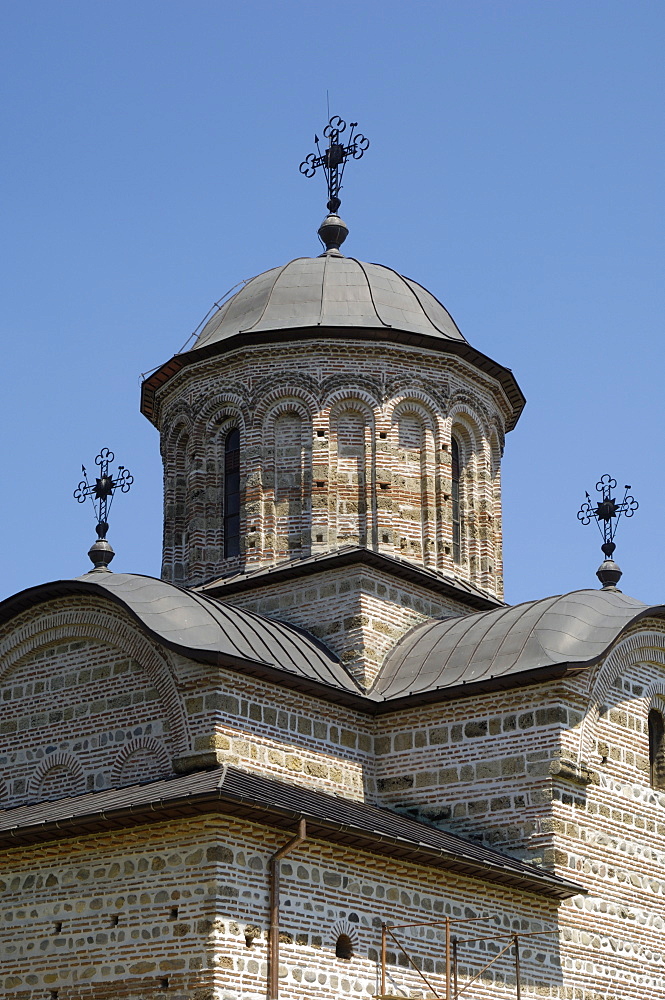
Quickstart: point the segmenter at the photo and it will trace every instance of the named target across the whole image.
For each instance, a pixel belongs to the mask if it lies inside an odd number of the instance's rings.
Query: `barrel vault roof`
[[[10,597],[0,604],[0,626],[23,611],[56,598],[91,594],[123,606],[152,639],[193,659],[224,666],[372,713],[397,710],[399,703],[450,699],[484,689],[524,685],[585,668],[600,659],[627,628],[646,616],[665,616],[665,606],[649,606],[618,591],[583,590],[522,604],[452,618],[429,620],[411,630],[388,654],[372,691],[364,693],[334,653],[304,630],[222,602],[214,598],[146,576],[92,572],[75,579],[43,584]]]

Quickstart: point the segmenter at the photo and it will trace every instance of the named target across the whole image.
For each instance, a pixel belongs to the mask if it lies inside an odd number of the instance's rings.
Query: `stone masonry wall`
[[[665,895],[665,794],[650,787],[648,716],[651,707],[665,708],[665,630],[661,620],[644,620],[620,641],[603,662],[568,684],[571,698],[576,697],[583,712],[583,724],[562,734],[562,757],[574,766],[555,776],[552,793],[552,826],[555,837],[555,870],[571,874],[589,887],[589,896],[566,906],[567,939],[572,947],[587,949],[593,956],[592,972],[607,984],[607,997],[658,997],[665,993],[665,963],[663,899]],[[563,969],[575,967],[569,959]]]
[[[58,1000],[145,1000],[162,997],[185,1000],[265,1000],[268,915],[268,859],[291,835],[217,816],[200,817],[3,852],[0,863],[0,990],[10,1000],[41,1000],[56,995]],[[436,870],[414,867],[308,840],[282,863],[280,981],[280,1000],[332,1000],[337,997],[366,998],[377,992],[381,919],[394,923],[476,917],[489,918],[471,925],[491,934],[546,930],[555,926],[556,904]],[[563,996],[557,936],[523,940],[523,998]],[[444,980],[444,948],[442,926],[414,928],[395,933],[440,991]],[[423,984],[391,940],[388,951],[388,983],[397,995],[423,996]],[[476,1000],[515,995],[511,961],[501,959],[476,988]],[[476,972],[488,958],[487,949],[470,946],[461,950],[463,969]],[[351,959],[335,958],[335,943],[340,932],[349,935],[354,950]]]
[[[538,863],[552,864],[553,841],[549,819],[551,804],[551,764],[560,758],[562,729],[580,720],[565,704],[561,690],[554,685],[536,685],[526,688],[473,696],[376,718],[375,740],[377,793],[382,803],[464,835],[480,839],[492,847]]]
[[[88,598],[73,603],[67,600],[53,601],[18,617],[0,636],[0,704],[4,705],[0,726],[0,808],[171,776],[174,758],[214,750],[222,760],[271,776],[359,799],[374,795],[372,725],[370,717],[291,690],[272,685],[230,670],[221,670],[157,648],[143,636],[129,616],[102,599]]]
[[[77,794],[169,776],[172,772],[171,759],[189,745],[183,713],[165,657],[137,631],[127,617],[102,601],[82,600],[75,609],[69,601],[57,601],[21,617],[0,636],[0,787],[3,793],[2,807]]]
[[[288,689],[280,689],[276,697],[275,686],[229,670],[212,671],[179,656],[178,669],[185,692],[183,696],[193,737],[193,749],[199,753],[215,750],[219,761],[280,780],[305,786],[360,801],[375,798],[372,718],[365,715]]]
[[[238,349],[187,367],[156,395],[165,475],[164,579],[184,585],[200,584],[230,572],[268,566],[352,544],[366,546],[448,574],[455,572],[499,597],[502,593],[500,478],[499,469],[505,426],[510,410],[499,384],[462,360],[426,349],[374,342],[319,339]],[[223,558],[224,439],[234,425],[241,430],[241,555]],[[462,552],[456,565],[452,553],[451,435],[458,440],[462,462],[461,484]]]
[[[6,805],[162,776],[173,756],[215,751],[219,759],[286,781],[403,810],[464,835],[481,838],[498,849],[538,861],[590,887],[589,895],[561,906],[560,964],[532,995],[594,1000],[665,998],[662,941],[665,886],[665,794],[650,787],[647,722],[650,707],[665,705],[665,636],[661,622],[643,621],[621,640],[602,663],[568,680],[423,707],[374,718],[234,672],[191,661],[153,646],[120,609],[93,598],[55,601],[18,617],[0,635],[3,716],[0,722],[0,764]],[[349,913],[360,914],[362,899],[400,902],[404,891],[409,914],[439,911],[413,899],[427,881],[420,870],[403,875],[398,900],[384,895],[399,866],[379,864],[373,885],[352,873],[354,859],[330,849],[342,883],[323,883],[326,892],[358,884],[339,919],[352,923]],[[32,1000],[45,985],[25,979],[36,971],[15,972],[14,943],[36,920],[60,920],[53,912],[27,909],[31,889],[50,890],[31,861],[35,883],[20,883],[20,903],[12,899],[7,926],[23,921],[21,934],[10,933],[6,975],[24,977],[6,990]],[[82,957],[95,943],[106,955],[108,929],[95,925],[92,932],[71,937]],[[369,973],[355,970],[334,987],[359,997],[369,991]],[[329,982],[288,976],[325,996]],[[88,913],[92,905],[85,892],[67,913]],[[98,996],[143,998],[137,987]],[[434,937],[421,955],[436,966]],[[317,976],[326,974],[328,959],[316,952]],[[72,997],[87,1000],[82,972]],[[96,958],[87,965],[115,969],[117,963]],[[137,952],[121,975],[144,960]],[[167,976],[158,961],[148,976]],[[96,854],[75,868],[90,871]],[[294,961],[301,961],[298,940],[293,938]],[[316,934],[296,922],[296,934]],[[217,972],[203,984],[218,987]],[[99,913],[113,912],[105,901]]]

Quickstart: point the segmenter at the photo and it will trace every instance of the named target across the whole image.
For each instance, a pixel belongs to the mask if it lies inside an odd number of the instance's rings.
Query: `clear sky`
[[[91,511],[72,500],[82,462],[89,466],[106,444],[135,475],[135,486],[113,508],[109,538],[117,551],[114,570],[160,575],[161,469],[157,431],[138,413],[140,376],[177,352],[213,302],[237,282],[297,256],[320,253],[316,232],[326,204],[322,181],[302,178],[297,168],[325,123],[327,90],[331,111],[358,122],[372,142],[364,160],[348,167],[341,213],[352,230],[344,249],[353,256],[385,264],[421,282],[443,301],[472,345],[514,370],[529,401],[519,424],[507,438],[503,469],[506,597],[511,603],[597,584],[599,533],[575,520],[580,503],[604,471],[631,485],[641,508],[616,536],[625,591],[650,603],[663,601],[663,350],[665,6],[661,0],[446,0],[406,3],[389,0],[337,0],[332,4],[258,0],[28,1],[2,4],[0,26],[2,155],[0,159],[2,395],[1,596],[49,580],[85,573],[95,529]]]

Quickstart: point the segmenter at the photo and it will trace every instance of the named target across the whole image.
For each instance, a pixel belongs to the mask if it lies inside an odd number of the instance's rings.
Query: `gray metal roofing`
[[[204,812],[217,811],[289,831],[295,819],[306,818],[309,838],[336,842],[352,849],[361,849],[390,856],[404,862],[443,868],[464,875],[560,899],[586,891],[580,885],[472,842],[388,810],[228,767],[190,774],[181,777],[0,811],[0,843],[4,846],[24,844],[152,822]]]
[[[155,578],[136,575],[92,572],[76,579],[45,584],[22,592],[0,603],[0,624],[27,609],[51,599],[78,594],[102,595],[124,606],[152,638],[197,660],[225,666],[373,714],[398,710],[405,698],[413,704],[459,696],[468,692],[537,682],[592,663],[603,655],[629,625],[648,615],[665,616],[665,606],[650,606],[617,591],[583,590],[520,605],[451,618],[429,620],[411,630],[388,654],[373,688],[365,694],[332,651],[310,634],[291,625],[246,611],[195,591],[184,590]]]
[[[302,257],[258,275],[246,283],[205,325],[194,346],[194,350],[245,333],[316,327],[394,329],[440,339],[466,342],[450,315],[440,302],[422,286],[387,267],[329,253],[316,258]]]
[[[661,614],[663,607],[652,608],[618,591],[580,590],[568,594],[453,619],[428,621],[412,629],[388,655],[372,694],[391,699],[509,677],[555,665],[589,662],[601,656],[627,625],[647,612]]]
[[[503,605],[501,601],[460,577],[449,575],[420,566],[405,559],[373,550],[363,546],[346,545],[330,551],[274,565],[215,579],[196,588],[196,592],[221,594],[222,600],[224,592],[233,593],[273,582],[275,577],[282,579],[308,575],[342,566],[358,564],[369,565],[402,579],[406,578],[436,592],[442,592],[456,600],[469,605],[476,611]]]
[[[9,599],[0,606],[0,620],[11,612],[12,604],[37,603],[41,594],[42,601],[61,592],[79,592],[109,595],[127,608],[149,633],[169,646],[187,651],[210,662],[224,663],[238,661],[272,668],[285,675],[291,675],[321,685],[359,694],[360,690],[333,652],[312,636],[291,625],[264,617],[148,576],[97,572],[91,572],[73,580],[43,585]]]

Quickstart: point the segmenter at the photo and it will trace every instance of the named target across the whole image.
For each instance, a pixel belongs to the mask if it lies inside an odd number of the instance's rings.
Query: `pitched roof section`
[[[424,588],[466,604],[474,610],[484,610],[504,605],[497,598],[462,578],[437,572],[400,558],[360,546],[348,545],[334,550],[214,580],[195,588],[196,592],[214,594],[223,599],[224,595],[305,576],[342,567],[364,565],[380,570],[399,579],[405,579]]]
[[[263,273],[250,280],[208,321],[194,345],[195,350],[240,334],[317,327],[391,328],[439,339],[466,342],[453,319],[440,302],[422,286],[387,267],[337,255],[324,255],[316,258],[299,258]]]
[[[456,690],[466,686],[492,683],[496,686],[509,686],[536,680],[550,668],[562,671],[575,664],[586,665],[600,658],[627,626],[647,614],[665,614],[665,608],[648,606],[618,591],[580,590],[568,594],[454,619],[428,621],[412,629],[388,655],[372,692],[373,696],[391,700],[427,693]]]
[[[216,811],[292,833],[299,818],[307,819],[308,837],[387,856],[403,862],[450,870],[461,875],[561,900],[586,891],[582,886],[464,839],[384,809],[278,781],[228,767],[146,784],[0,811],[0,844],[6,847],[81,835]]]

